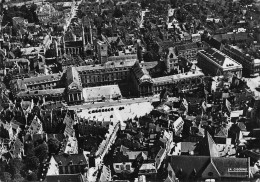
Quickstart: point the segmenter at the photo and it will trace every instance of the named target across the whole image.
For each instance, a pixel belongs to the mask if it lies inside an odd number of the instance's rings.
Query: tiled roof
[[[63,182],[67,181],[76,182],[84,182],[86,181],[85,177],[81,174],[61,174],[57,175],[50,175],[46,176],[46,181],[49,182]]]
[[[224,68],[231,68],[238,67],[242,68],[241,64],[238,63],[234,60],[228,56],[218,50],[214,48],[210,48],[206,50],[201,50],[200,53],[209,58],[209,59],[213,61],[220,66]]]
[[[147,161],[148,151],[127,151],[126,154],[128,156],[129,160],[134,160],[138,157],[136,156],[142,155],[145,161],[146,159]]]
[[[176,50],[178,51],[185,50],[193,49],[197,49],[198,47],[197,43],[188,43],[190,44],[185,44],[176,46]]]
[[[28,85],[40,83],[47,82],[51,82],[55,80],[59,81],[61,78],[61,74],[57,73],[59,74],[42,75],[38,75],[37,77],[33,77],[21,79],[18,79],[17,82],[19,81],[23,83],[24,84]],[[14,82],[16,81],[15,79]]]
[[[246,158],[213,158],[215,157],[211,158],[211,163],[215,166],[217,170],[220,175],[220,177],[229,178],[233,177],[234,178],[246,178],[249,172],[248,171],[248,159]]]
[[[124,61],[137,60],[137,54],[131,54],[129,55],[124,55],[116,56],[112,56],[108,57],[108,61]]]
[[[186,179],[190,177],[194,170],[195,170],[198,176],[200,176],[204,170],[210,162],[210,157],[208,156],[186,156],[182,155],[184,156],[171,156],[170,159],[170,163],[175,173],[181,172],[179,171],[182,170],[182,173]]]
[[[111,181],[111,172],[109,168],[104,165],[103,166],[101,172],[101,174],[99,180],[100,182],[104,182]]]
[[[58,88],[56,89],[51,89],[41,90],[27,91],[19,92],[16,96],[16,97],[21,98],[29,97],[33,96],[31,97],[41,96],[56,95],[63,95],[65,88]]]
[[[156,61],[152,61],[154,62],[144,62],[139,64],[144,67],[148,70],[153,68],[157,66],[158,64],[158,62]]]
[[[84,66],[80,66],[76,68],[79,72],[87,71],[92,70],[101,70],[118,68],[131,67],[134,65],[137,60],[136,59],[133,59],[129,60],[121,61],[123,60],[111,61],[106,62],[104,65],[99,64],[94,66],[92,65]]]
[[[211,135],[207,132],[206,138],[207,136],[208,145],[211,158],[212,157],[219,157],[219,153],[217,149],[217,147]]]
[[[155,78],[152,79],[154,83],[158,83],[158,84],[166,82],[179,81],[177,80],[189,78],[196,77],[204,76],[204,74],[200,71],[196,70],[193,74],[193,72],[188,72],[184,74],[180,74],[167,76]]]
[[[71,154],[55,155],[53,156],[55,160],[58,164],[60,161],[62,166],[66,166],[70,164],[71,161],[72,163],[72,165],[79,164],[83,165],[87,165],[88,164],[88,160],[84,154],[80,153],[82,154]]]

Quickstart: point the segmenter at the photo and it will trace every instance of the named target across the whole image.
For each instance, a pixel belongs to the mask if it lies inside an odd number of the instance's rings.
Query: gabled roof
[[[202,172],[203,172],[210,162],[210,157],[208,156],[171,156],[169,161],[175,173],[176,174],[181,171],[184,178],[187,179],[191,176],[194,170],[196,171],[197,175],[197,176],[201,176]]]
[[[227,138],[228,136],[228,129],[223,127],[219,127],[221,128],[218,128],[218,130],[215,134],[214,137],[222,137]]]
[[[147,161],[148,151],[128,151],[130,152],[126,152],[127,157],[128,155],[129,160],[134,160],[140,155],[142,155],[145,161],[146,159]]]
[[[104,182],[111,181],[111,172],[109,168],[107,166],[103,165],[101,172],[101,174],[99,180],[100,182]]]
[[[122,40],[122,39],[119,38],[117,45],[118,46],[124,46],[125,45]]]
[[[79,74],[76,68],[74,67],[69,67],[67,70],[66,75],[67,81],[67,85],[69,89],[73,89],[74,86],[78,87],[75,89],[80,90],[82,89],[82,85]]]
[[[206,177],[219,178],[217,177],[226,178],[248,178],[249,170],[248,159],[246,158],[228,158],[216,157],[218,158],[212,157],[210,163],[207,167],[203,173],[203,175],[206,179]],[[210,173],[211,171],[211,175]]]
[[[217,147],[211,135],[207,132],[206,138],[207,136],[208,145],[211,158],[212,157],[219,157],[219,153],[217,149]]]
[[[162,161],[161,158],[164,158],[166,153],[166,149],[162,148],[161,148],[156,156],[155,160],[156,162],[157,170],[160,166]]]
[[[129,148],[126,147],[122,145],[120,147],[120,152],[122,152],[125,156],[127,151],[128,153],[130,151]]]

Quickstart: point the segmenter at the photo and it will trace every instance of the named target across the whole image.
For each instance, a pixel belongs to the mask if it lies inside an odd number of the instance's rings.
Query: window
[[[208,175],[209,176],[213,176],[213,172],[209,172]]]
[[[121,166],[117,165],[115,167],[116,169],[120,169],[118,168]]]
[[[173,176],[172,171],[169,171],[169,175],[172,179]]]
[[[126,165],[126,170],[130,170],[130,168],[131,168],[129,164]]]

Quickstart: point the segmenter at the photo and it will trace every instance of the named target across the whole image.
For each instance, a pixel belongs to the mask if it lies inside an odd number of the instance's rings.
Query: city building
[[[11,80],[11,84],[10,84],[13,94],[16,94],[22,91],[44,90],[59,88],[63,85],[61,82],[62,75],[59,73],[55,74],[45,75],[38,75],[38,77],[34,77],[18,79]]]
[[[175,47],[176,53],[177,56],[180,57],[186,58],[189,62],[196,64],[197,62],[197,55],[199,48],[196,42],[192,43],[190,43],[179,45],[178,45]]]
[[[49,167],[47,172],[47,176],[57,175],[64,174],[76,174],[80,173],[84,174],[88,168],[89,164],[88,160],[89,160],[86,154],[82,153],[80,154],[72,154],[54,155],[52,156],[49,163]]]
[[[158,94],[161,93],[162,90],[166,88],[170,90],[174,88],[176,88],[181,92],[189,92],[189,91],[197,89],[200,84],[202,84],[204,76],[204,75],[201,71],[197,70],[192,71],[188,72],[174,75],[167,76],[155,78],[152,79],[153,83],[153,92],[154,94]]]
[[[229,56],[239,63],[243,66],[243,75],[254,76],[258,76],[260,71],[260,59],[256,59],[248,54],[244,54],[242,50],[237,47],[229,45],[224,45],[226,46],[222,46],[222,52]]]
[[[231,73],[235,75],[239,78],[243,77],[242,76],[242,65],[237,62],[228,56],[218,50],[214,48],[210,48],[205,50],[200,50],[198,53],[198,67],[200,67],[204,73],[209,74],[213,76],[217,76],[224,75],[228,73]]]
[[[97,49],[97,52],[98,56],[99,64],[103,64],[107,62],[108,58],[108,47],[107,43],[99,41],[98,41],[96,45]]]
[[[179,60],[175,53],[174,49],[173,47],[169,47],[169,49],[167,57],[165,61],[166,62],[167,72],[169,73],[173,70],[178,70],[179,72],[179,66],[178,62]]]
[[[130,77],[130,70],[135,63],[137,61],[134,59],[130,59],[132,60],[127,60],[123,61],[119,60],[105,62],[102,66],[101,64],[94,65],[82,66],[75,68],[78,72],[81,78],[82,86],[85,87],[108,85],[123,83],[129,82],[128,81]]]

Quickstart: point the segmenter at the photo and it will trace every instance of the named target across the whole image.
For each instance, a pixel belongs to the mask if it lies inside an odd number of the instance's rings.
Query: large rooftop
[[[107,62],[103,65],[99,64],[95,65],[81,66],[77,67],[76,69],[80,72],[91,70],[100,70],[116,68],[131,67],[134,65],[137,60],[136,59],[133,59],[129,60],[124,60],[126,61],[122,60],[110,61]]]
[[[225,69],[239,68],[242,68],[242,65],[237,62],[225,54],[221,52],[214,48],[209,48],[209,49],[198,51],[202,54],[211,60],[220,67],[224,68]]]
[[[23,83],[28,85],[33,84],[45,82],[51,82],[55,80],[58,80],[56,81],[60,80],[62,75],[58,73],[56,74],[44,75],[40,75],[36,77],[25,78],[23,79],[19,79],[17,80],[22,80]]]
[[[103,86],[93,87],[83,88],[83,97],[85,100],[86,101],[96,100],[98,98],[105,97],[106,99],[110,99],[114,97],[119,96],[121,97],[121,92],[118,86],[119,85],[106,85],[108,86]]]
[[[168,83],[173,82],[178,80],[185,79],[195,77],[197,77],[204,76],[204,75],[201,71],[197,70],[196,69],[193,73],[192,71],[189,72],[173,75],[161,77],[155,78],[152,79],[155,84],[159,84],[165,82],[170,82]]]

